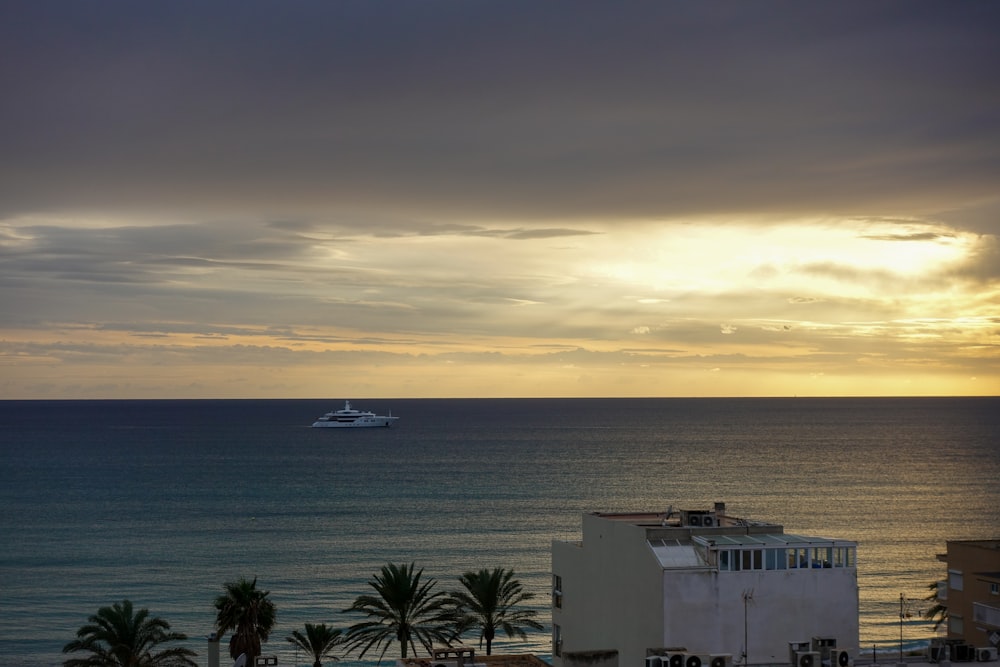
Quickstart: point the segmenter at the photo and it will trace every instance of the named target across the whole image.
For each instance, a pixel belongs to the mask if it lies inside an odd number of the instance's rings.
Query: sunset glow
[[[4,109],[0,113],[5,149],[0,156],[0,398],[267,397],[990,395],[1000,393],[1000,288],[997,77],[999,12],[990,4],[881,3],[877,5],[666,4],[640,7],[432,4],[281,6],[250,2],[237,32],[220,5],[208,4],[196,23],[171,6],[64,4],[60,13],[25,4],[2,9]],[[932,66],[922,51],[928,41],[940,45]]]

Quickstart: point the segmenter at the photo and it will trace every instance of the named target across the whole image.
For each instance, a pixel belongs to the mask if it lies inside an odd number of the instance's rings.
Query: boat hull
[[[358,428],[387,427],[398,418],[391,415],[378,415],[373,412],[352,409],[350,401],[346,401],[343,409],[326,413],[311,425],[315,428]]]
[[[397,417],[376,417],[376,418],[363,420],[359,419],[351,422],[323,421],[317,421],[312,424],[312,428],[358,428],[389,427]]]

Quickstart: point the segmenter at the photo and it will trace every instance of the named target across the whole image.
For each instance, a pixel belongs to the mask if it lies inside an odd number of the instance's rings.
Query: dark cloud
[[[199,225],[167,225],[144,227],[78,227],[46,225],[20,227],[20,242],[9,242],[0,247],[0,262],[10,276],[19,273],[39,275],[48,274],[67,279],[89,280],[159,281],[167,269],[203,268],[224,265],[230,268],[271,271],[289,267],[309,249],[295,236],[278,236],[261,232],[257,226],[228,224],[203,224]]]
[[[44,395],[56,378],[64,393],[102,386],[111,393],[176,384],[162,369],[225,367],[223,386],[207,377],[176,391],[245,393],[243,365],[266,367],[261,386],[296,386],[307,368],[324,388],[332,366],[364,366],[367,385],[421,392],[442,368],[469,383],[470,367],[553,369],[558,376],[613,377],[621,368],[813,370],[833,375],[858,364],[892,374],[923,373],[934,354],[955,368],[974,367],[993,333],[1000,224],[1000,39],[1000,4],[889,0],[876,3],[726,2],[478,2],[193,0],[0,2],[0,346],[22,386]],[[499,379],[483,380],[484,392],[498,391]]]
[[[6,100],[0,111],[0,200],[7,214],[40,210],[263,209],[279,215],[335,209],[450,218],[665,216],[710,212],[823,212],[885,214],[961,211],[996,188],[1000,139],[999,9],[992,3],[885,2],[879,3],[626,3],[298,2],[183,2],[7,3],[0,9],[0,77]]]
[[[908,242],[915,241],[919,242],[926,241],[934,241],[942,239],[955,239],[955,234],[943,234],[935,232],[918,232],[914,233],[887,234],[879,235],[861,235],[861,237],[869,240],[888,241],[897,241]]]
[[[940,278],[944,280],[958,279],[963,280],[969,280],[977,284],[982,284],[991,290],[1000,278],[1000,241],[996,235],[991,235],[982,237],[974,252],[968,259]],[[984,294],[983,307],[991,308],[989,294]]]
[[[522,229],[514,230],[504,234],[505,238],[521,240],[526,240],[545,239],[589,235],[595,232],[571,229],[559,228],[542,228],[540,229]]]

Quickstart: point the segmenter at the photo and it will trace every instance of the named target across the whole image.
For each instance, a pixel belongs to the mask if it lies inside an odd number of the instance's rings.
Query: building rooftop
[[[676,509],[670,506],[663,512],[594,512],[593,516],[608,520],[632,524],[639,527],[652,528],[744,528],[769,529],[775,533],[782,533],[783,529],[780,525],[767,522],[726,515],[725,503],[717,501],[711,509]]]
[[[661,566],[668,569],[681,568],[690,568],[707,566],[705,562],[693,545],[665,544],[662,543],[658,545],[650,542],[650,545]]]
[[[589,515],[593,519],[628,524],[644,530],[646,542],[663,569],[691,569],[714,568],[719,565],[718,554],[724,550],[748,551],[775,550],[767,555],[767,564],[760,555],[752,556],[743,569],[786,569],[778,561],[794,558],[796,562],[806,562],[811,557],[816,567],[829,567],[830,562],[853,564],[853,557],[847,552],[857,547],[856,542],[842,539],[786,533],[781,525],[764,521],[759,521],[728,515],[724,503],[717,501],[711,509],[675,509],[671,506],[663,512],[594,512]],[[779,550],[801,550],[801,553],[789,555]],[[803,565],[791,565],[793,569]]]
[[[726,546],[743,547],[747,546],[778,547],[796,547],[824,545],[830,545],[837,542],[842,542],[846,544],[853,544],[853,542],[831,538],[783,533],[774,534],[770,533],[757,534],[728,534],[695,536],[693,540],[711,546],[722,547]]]
[[[1000,539],[981,539],[977,540],[947,540],[948,545],[956,545],[982,548],[987,549],[996,549],[1000,550]]]

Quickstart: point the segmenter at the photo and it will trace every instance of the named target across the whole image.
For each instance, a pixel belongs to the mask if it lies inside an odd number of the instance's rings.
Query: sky
[[[0,399],[1000,395],[1000,4],[990,1],[760,2],[327,1],[0,1]]]

